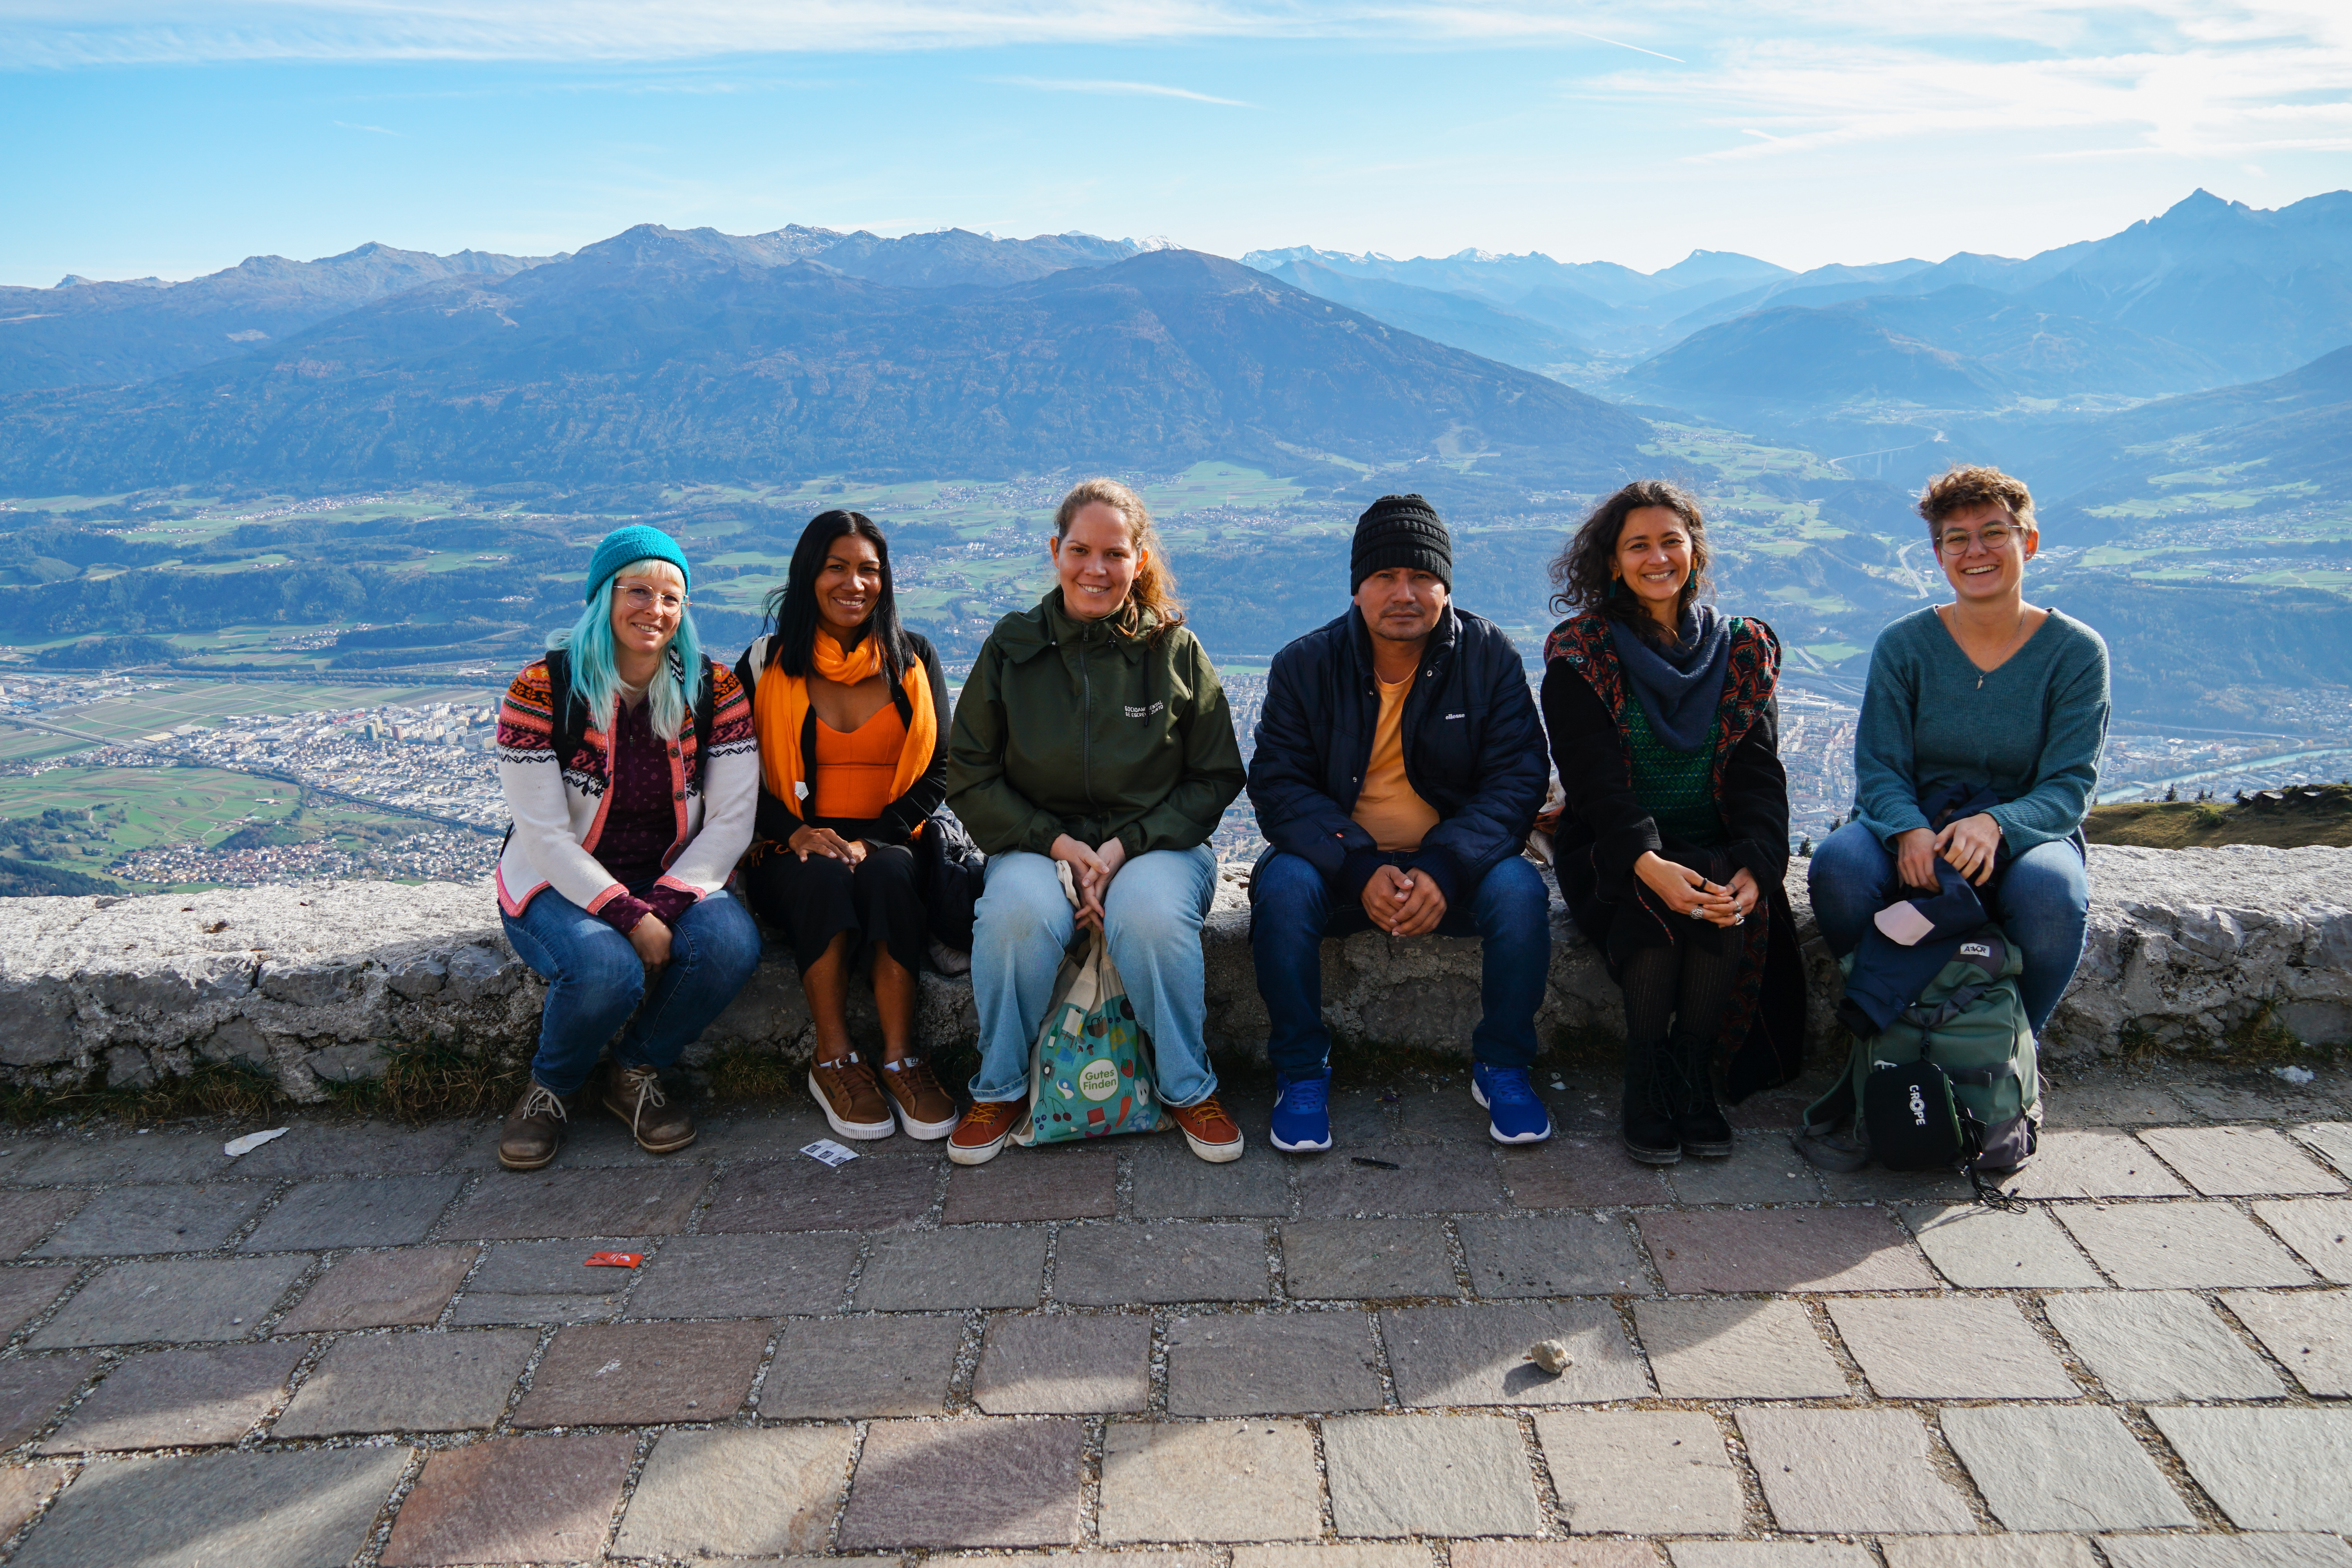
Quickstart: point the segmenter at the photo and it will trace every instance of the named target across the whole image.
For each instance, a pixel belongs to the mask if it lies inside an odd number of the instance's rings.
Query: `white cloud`
[[[1237,107],[1257,107],[1242,100],[1216,96],[1178,87],[1134,81],[1087,79],[1062,79],[1023,77],[1002,77],[985,79],[996,84],[1037,90],[1113,96],[1145,96],[1168,98],[1215,105]]]

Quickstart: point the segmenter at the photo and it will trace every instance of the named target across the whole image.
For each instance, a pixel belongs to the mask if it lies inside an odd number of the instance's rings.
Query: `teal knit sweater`
[[[2093,799],[2110,710],[2107,650],[2097,632],[2054,609],[2019,651],[1990,674],[1978,670],[1929,606],[1890,623],[1874,647],[1856,742],[1855,767],[1861,819],[1885,842],[1907,830],[1929,826],[1917,803],[1948,784],[1990,788],[2005,802],[1992,811],[2012,855],[2069,836],[2080,826]]]

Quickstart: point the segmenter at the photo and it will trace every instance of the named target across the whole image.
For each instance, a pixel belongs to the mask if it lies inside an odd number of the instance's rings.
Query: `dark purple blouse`
[[[677,813],[672,763],[677,746],[656,736],[651,723],[650,702],[641,700],[633,708],[622,703],[611,742],[612,774],[604,826],[593,853],[614,880],[633,889],[660,877],[677,834]],[[626,933],[649,911],[675,929],[678,916],[695,901],[691,893],[677,888],[650,888],[643,898],[628,894],[610,900],[598,912],[617,930]]]

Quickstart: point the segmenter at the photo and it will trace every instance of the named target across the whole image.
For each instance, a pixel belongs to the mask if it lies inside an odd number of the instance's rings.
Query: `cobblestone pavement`
[[[1653,1173],[1623,1161],[1590,1085],[1556,1093],[1563,1136],[1534,1151],[1494,1148],[1462,1081],[1336,1097],[1337,1152],[1203,1166],[1172,1136],[1006,1155],[971,1171],[900,1138],[835,1171],[795,1152],[825,1130],[811,1110],[716,1115],[689,1152],[656,1162],[597,1120],[547,1173],[499,1172],[486,1123],[409,1129],[314,1121],[233,1162],[219,1125],[33,1132],[0,1139],[0,1537],[14,1566],[189,1564],[248,1568],[988,1555],[1150,1554],[1149,1568],[2352,1568],[2352,1091],[2335,1068],[2301,1091],[2261,1075],[2108,1076],[2057,1088],[2021,1214],[1969,1206],[1955,1179],[1815,1174],[1786,1151],[1794,1094],[1746,1106],[1737,1156]],[[1558,1335],[1574,1356],[1558,1377],[1525,1363],[1530,1343]],[[584,1267],[597,1250],[643,1252],[635,1270]],[[1240,1098],[1254,1141],[1265,1108]]]

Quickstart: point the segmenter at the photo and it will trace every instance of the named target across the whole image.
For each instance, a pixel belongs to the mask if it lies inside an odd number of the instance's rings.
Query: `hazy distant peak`
[[[167,289],[176,286],[171,281],[150,276],[136,279],[100,280],[76,274],[68,274],[54,287],[59,289],[78,287],[96,287],[105,283],[120,287]]]
[[[1179,243],[1163,235],[1148,236],[1139,241],[1130,237],[1118,242],[1130,247],[1139,254],[1150,251],[1183,248]],[[1092,237],[1072,230],[1061,237],[1071,239]]]

